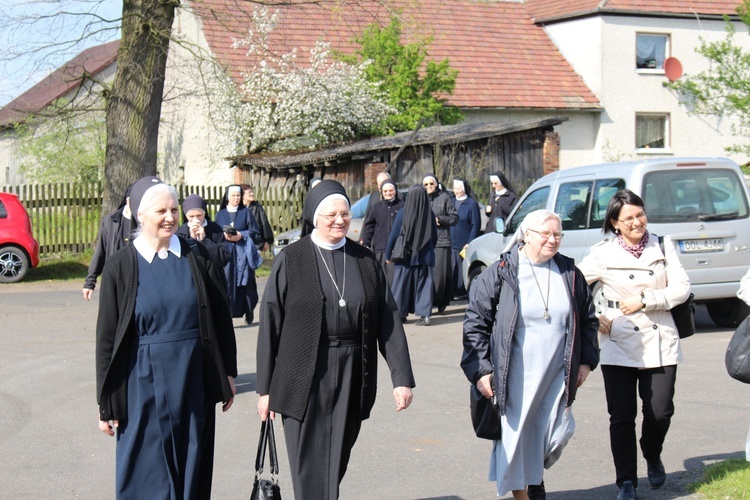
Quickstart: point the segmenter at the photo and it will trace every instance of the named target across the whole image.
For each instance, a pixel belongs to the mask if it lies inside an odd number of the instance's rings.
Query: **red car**
[[[31,221],[26,210],[19,200],[17,195],[9,193],[0,193],[0,283],[12,283],[22,280],[30,267],[36,267],[39,262],[39,243],[33,238]]]

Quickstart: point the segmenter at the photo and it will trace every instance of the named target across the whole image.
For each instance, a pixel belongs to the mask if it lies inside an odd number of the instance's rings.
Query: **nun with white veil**
[[[548,210],[538,210],[527,215],[509,248],[481,274],[471,288],[464,322],[462,367],[468,379],[487,398],[496,397],[498,411],[501,416],[502,438],[494,442],[490,461],[489,480],[496,481],[498,496],[512,491],[514,499],[544,499],[546,495],[542,472],[558,459],[576,427],[570,409],[579,388],[599,360],[597,337],[598,322],[587,283],[572,259],[557,253],[563,236],[560,216]]]

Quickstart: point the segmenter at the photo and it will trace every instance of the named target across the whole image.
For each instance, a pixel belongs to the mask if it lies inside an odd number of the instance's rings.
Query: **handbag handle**
[[[267,425],[267,438],[269,449],[270,470],[272,481],[276,483],[278,482],[278,475],[279,471],[278,464],[277,452],[273,422],[270,417],[266,419]]]
[[[261,423],[260,436],[256,457],[255,466],[255,472],[256,480],[258,480],[262,473],[264,464],[266,445],[268,438],[268,430],[267,423],[270,419],[270,417]]]
[[[255,471],[256,480],[259,480],[262,474],[264,466],[266,451],[266,445],[268,444],[269,450],[270,470],[272,481],[278,484],[278,462],[274,431],[273,426],[273,422],[269,416],[265,421],[262,422],[258,447],[255,465]]]

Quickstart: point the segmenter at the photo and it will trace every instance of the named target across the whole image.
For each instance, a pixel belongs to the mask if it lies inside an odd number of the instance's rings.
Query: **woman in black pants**
[[[600,318],[601,363],[610,420],[610,438],[619,491],[618,500],[634,499],[638,480],[636,432],[637,400],[638,395],[643,403],[643,422],[640,447],[647,464],[648,481],[654,489],[661,487],[667,479],[661,457],[662,449],[674,410],[673,400],[677,365],[682,359],[680,341],[670,309],[686,300],[689,294],[690,284],[670,238],[665,236],[662,249],[657,236],[647,230],[647,217],[642,198],[628,190],[620,190],[610,201],[605,218],[604,232],[615,236],[594,246],[579,266],[588,283],[601,282],[607,307]]]

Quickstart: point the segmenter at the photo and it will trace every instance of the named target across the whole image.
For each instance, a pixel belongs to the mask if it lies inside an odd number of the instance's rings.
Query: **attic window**
[[[643,34],[636,34],[636,69],[643,72],[650,72],[649,70],[656,72],[662,73],[664,69],[664,62],[669,53],[669,35]]]

